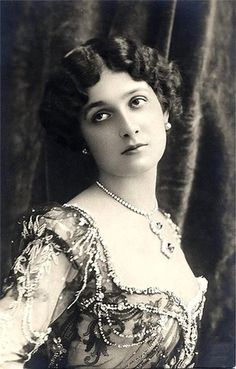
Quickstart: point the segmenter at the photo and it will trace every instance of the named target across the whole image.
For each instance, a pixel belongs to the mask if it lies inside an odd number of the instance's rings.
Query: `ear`
[[[164,122],[167,123],[169,119],[169,112],[170,111],[166,110],[163,115],[164,117]]]

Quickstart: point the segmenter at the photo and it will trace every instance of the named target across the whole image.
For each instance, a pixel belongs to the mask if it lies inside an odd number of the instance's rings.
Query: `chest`
[[[117,277],[121,284],[128,287],[134,287],[144,289],[151,287],[157,287],[162,290],[167,290],[172,292],[181,298],[186,303],[192,299],[197,294],[199,287],[195,277],[192,272],[177,241],[176,235],[172,228],[166,225],[163,230],[163,238],[176,247],[172,256],[169,260],[161,251],[161,241],[150,229],[149,224],[145,218],[141,217],[136,222],[131,219],[124,219],[120,224],[112,222],[108,227],[104,224],[100,224],[100,229],[102,237],[107,249]]]

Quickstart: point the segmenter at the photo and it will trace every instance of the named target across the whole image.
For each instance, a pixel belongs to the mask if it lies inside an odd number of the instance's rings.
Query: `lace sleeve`
[[[22,228],[20,245],[21,253],[16,260],[14,264],[9,278],[4,288],[4,295],[0,302],[0,366],[5,363],[6,367],[11,363],[17,367],[18,363],[24,363],[29,360],[32,354],[46,341],[51,329],[49,326],[52,320],[52,317],[60,299],[60,295],[66,284],[77,273],[63,251],[66,242],[47,227],[47,223],[44,218],[38,215],[34,215],[22,222]]]

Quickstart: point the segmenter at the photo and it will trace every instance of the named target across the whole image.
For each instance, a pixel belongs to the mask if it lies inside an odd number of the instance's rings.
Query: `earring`
[[[83,148],[82,151],[83,156],[84,155],[88,155],[88,151],[87,148]]]
[[[169,131],[170,130],[172,126],[170,122],[166,122],[165,125],[166,132],[167,131]]]

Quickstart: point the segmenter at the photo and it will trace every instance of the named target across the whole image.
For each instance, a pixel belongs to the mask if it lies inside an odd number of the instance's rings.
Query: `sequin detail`
[[[43,217],[36,214],[23,222],[22,238],[26,241],[26,247],[16,261],[13,268],[17,291],[17,298],[11,306],[7,315],[0,316],[1,326],[8,330],[12,314],[19,308],[20,302],[24,301],[24,317],[22,323],[22,328],[25,339],[31,344],[25,352],[25,362],[51,335],[51,327],[41,332],[35,332],[32,326],[33,313],[32,309],[41,276],[49,274],[52,263],[57,264],[57,257],[62,253],[67,256],[74,269],[80,271],[69,287],[74,288],[73,299],[64,307],[69,311],[77,306],[87,325],[83,330],[83,321],[78,326],[77,338],[73,341],[83,347],[84,358],[80,354],[75,365],[91,367],[97,363],[102,366],[110,356],[110,348],[118,350],[117,354],[126,368],[137,368],[157,366],[165,368],[173,368],[190,367],[194,358],[199,326],[202,315],[207,285],[205,278],[198,278],[199,284],[199,293],[189,305],[185,306],[178,297],[168,291],[161,290],[157,287],[142,289],[124,286],[119,280],[114,269],[109,253],[100,235],[94,220],[83,210],[73,206],[66,205],[51,208]],[[59,357],[68,354],[70,358],[71,348],[64,348],[64,336],[49,340],[52,354],[50,368],[58,367]],[[65,290],[58,299],[58,303],[63,304]],[[63,231],[64,237],[56,232],[59,225]],[[4,342],[2,350],[6,348],[8,342]],[[115,360],[113,351],[111,359]],[[129,355],[125,357],[127,351]]]

